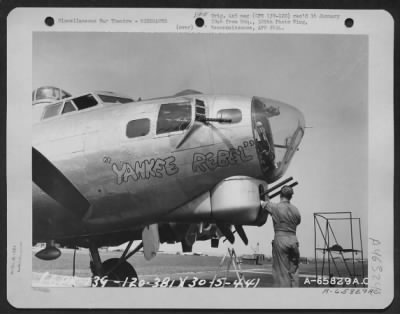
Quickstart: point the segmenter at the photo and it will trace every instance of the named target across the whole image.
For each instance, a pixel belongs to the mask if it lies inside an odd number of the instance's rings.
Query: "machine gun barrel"
[[[287,183],[293,179],[293,177],[290,177],[286,179],[270,188],[266,191],[260,195],[262,197],[272,192],[278,188],[282,186]]]
[[[275,197],[280,194],[280,191],[277,191],[279,192],[275,192],[274,194],[268,196],[269,199],[271,199]],[[293,187],[299,184],[298,183],[297,181],[294,182],[288,185],[289,187]]]
[[[227,123],[231,123],[232,121],[232,119],[215,118],[200,118],[199,121],[204,122],[214,122]]]

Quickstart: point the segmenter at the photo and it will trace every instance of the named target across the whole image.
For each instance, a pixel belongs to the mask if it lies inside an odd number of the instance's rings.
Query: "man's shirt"
[[[281,202],[276,204],[269,201],[261,201],[262,207],[268,211],[271,215],[273,220],[274,230],[275,232],[280,231],[295,233],[297,226],[301,223],[301,218],[299,210],[287,200],[281,200]]]

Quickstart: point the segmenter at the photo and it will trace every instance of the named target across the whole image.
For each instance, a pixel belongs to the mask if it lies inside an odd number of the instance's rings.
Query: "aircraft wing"
[[[46,193],[74,214],[79,218],[83,218],[85,214],[87,214],[90,207],[90,203],[68,179],[63,174],[57,167],[46,158],[43,154],[33,147],[32,148],[32,180]]]

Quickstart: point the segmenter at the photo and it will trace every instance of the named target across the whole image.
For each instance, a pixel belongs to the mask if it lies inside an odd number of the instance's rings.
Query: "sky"
[[[297,231],[302,256],[314,257],[314,238],[313,213],[324,211],[351,211],[354,217],[361,217],[364,251],[366,247],[368,208],[367,196],[368,180],[368,41],[366,36],[356,35],[277,34],[191,34],[121,33],[70,33],[43,32],[33,34],[33,88],[48,85],[60,87],[74,95],[93,90],[105,90],[123,93],[135,98],[149,98],[174,94],[185,89],[194,89],[207,94],[220,94],[250,96],[261,96],[278,100],[295,106],[304,114],[307,128],[299,150],[295,155],[284,178],[292,176],[300,183],[296,187],[292,202],[301,211],[302,221]],[[263,227],[244,227],[250,242],[247,247],[237,238],[234,246],[237,254],[251,254],[259,246],[259,252],[270,256],[273,233],[272,221],[270,217]],[[214,254],[224,254],[228,243],[224,243],[217,249],[212,249],[209,241],[196,243],[193,250]],[[338,223],[334,229],[341,245],[347,248],[349,225]],[[180,245],[162,245],[161,250],[180,251]]]

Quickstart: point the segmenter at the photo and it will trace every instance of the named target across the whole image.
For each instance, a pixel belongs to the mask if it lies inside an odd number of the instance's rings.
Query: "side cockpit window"
[[[149,133],[150,129],[150,120],[146,118],[142,119],[140,119],[129,121],[127,125],[126,131],[126,135],[128,138],[132,138],[145,136]]]
[[[96,106],[98,104],[96,100],[93,95],[89,94],[82,96],[73,99],[74,102],[78,110],[83,110],[92,107]]]
[[[157,124],[157,134],[169,133],[184,130],[189,127],[192,119],[192,108],[191,103],[187,101],[188,102],[170,103],[161,105],[158,117]]]

